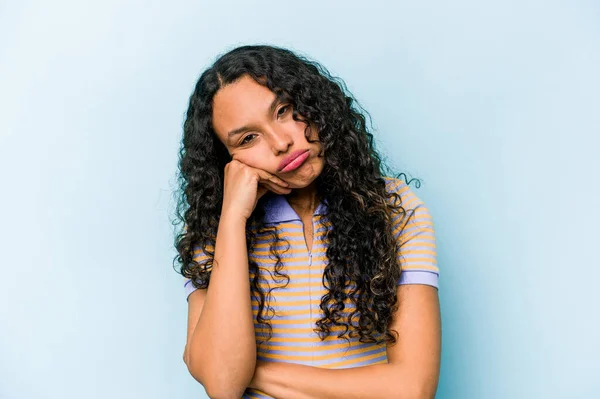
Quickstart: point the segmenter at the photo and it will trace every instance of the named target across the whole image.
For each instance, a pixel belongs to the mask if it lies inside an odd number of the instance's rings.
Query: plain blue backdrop
[[[371,116],[378,145],[396,168],[423,181],[416,193],[428,204],[436,226],[443,325],[442,367],[438,399],[589,398],[598,395],[599,324],[598,189],[600,116],[600,6],[594,1],[496,1],[457,0],[452,2],[365,1],[122,1],[42,1],[0,2],[0,160],[1,164],[0,399],[203,398],[204,389],[190,376],[182,360],[185,341],[187,308],[182,277],[171,268],[175,254],[171,224],[177,155],[188,98],[200,73],[219,54],[239,44],[267,43],[290,47],[323,63],[334,74],[341,77]]]

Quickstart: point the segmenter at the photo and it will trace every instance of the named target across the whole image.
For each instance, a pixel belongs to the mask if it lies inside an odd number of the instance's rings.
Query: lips
[[[310,150],[304,149],[302,150],[298,150],[291,153],[290,155],[283,159],[279,166],[278,171],[280,171],[283,169],[290,163],[299,156]]]

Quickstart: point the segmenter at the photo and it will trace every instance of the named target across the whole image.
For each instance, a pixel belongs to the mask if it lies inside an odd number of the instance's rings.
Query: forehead
[[[268,88],[258,83],[248,76],[243,76],[235,82],[228,85],[218,90],[213,99],[213,112],[212,117],[213,127],[215,131],[222,139],[226,139],[226,134],[231,130],[249,124],[256,122],[263,118],[275,96]]]

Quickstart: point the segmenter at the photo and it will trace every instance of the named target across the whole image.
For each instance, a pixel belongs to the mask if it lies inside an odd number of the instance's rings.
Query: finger
[[[274,192],[278,194],[288,194],[291,192],[291,188],[283,187],[275,183],[268,181],[264,181],[260,183],[259,184]]]
[[[273,183],[269,181],[265,181],[260,183],[262,185],[268,189],[269,190],[274,192],[278,194],[288,194],[291,192],[291,188],[283,187],[277,184]]]
[[[270,181],[274,183],[278,184],[282,186],[287,187],[289,186],[289,183],[288,183],[282,179],[277,177],[278,176],[271,175]]]
[[[290,185],[289,184],[280,178],[268,172],[263,170],[259,170],[259,177],[260,177],[262,181],[268,181],[277,184],[284,187],[288,187]]]

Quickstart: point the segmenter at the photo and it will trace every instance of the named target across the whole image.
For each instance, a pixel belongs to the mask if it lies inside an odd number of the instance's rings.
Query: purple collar
[[[265,199],[263,206],[265,212],[264,223],[276,223],[296,220],[300,221],[302,219],[291,206],[284,195],[275,194],[277,195],[271,195]],[[325,215],[327,208],[327,200],[320,202],[315,211],[313,216],[318,215]]]

